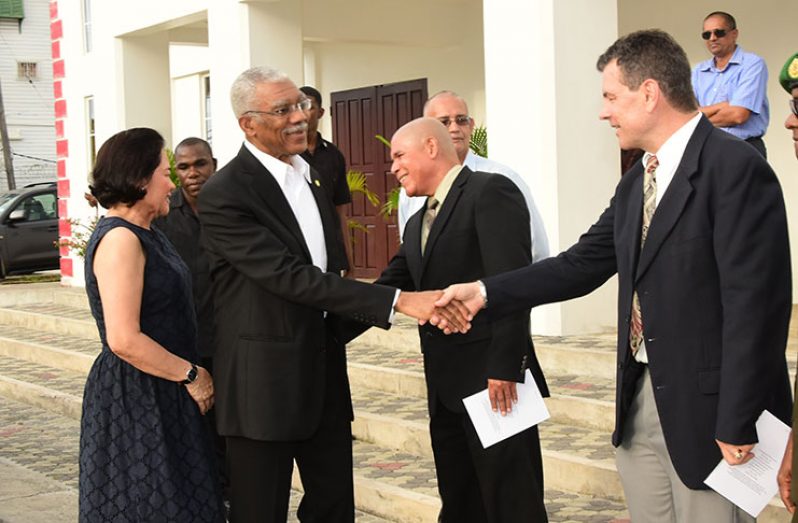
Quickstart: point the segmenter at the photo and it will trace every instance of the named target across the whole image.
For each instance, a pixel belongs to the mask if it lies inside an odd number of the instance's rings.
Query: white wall
[[[304,4],[303,29],[305,44],[305,66],[307,79],[296,79],[297,83],[313,82],[323,95],[325,107],[329,108],[330,92],[423,78],[427,78],[429,95],[445,89],[456,91],[468,101],[470,111],[478,125],[485,122],[483,33],[481,1],[432,2],[411,0],[399,4],[383,0],[365,1],[359,0],[343,3],[309,0]],[[326,115],[320,122],[321,132],[331,138],[330,119]],[[316,71],[307,71],[314,66]]]
[[[15,153],[42,159],[38,160],[15,155],[13,161],[16,185],[21,187],[29,183],[55,180],[55,142],[53,85],[48,1],[25,0],[24,5],[25,18],[20,25],[16,20],[0,19],[0,75],[11,150]],[[18,78],[17,62],[37,62],[37,79],[32,82]],[[5,165],[0,155],[0,190],[7,189]]]
[[[711,57],[700,37],[703,19],[709,13],[716,10],[723,10],[735,16],[739,31],[738,43],[746,50],[761,55],[768,65],[769,72],[768,95],[771,112],[771,122],[764,140],[768,150],[768,160],[781,181],[785,197],[793,256],[793,274],[798,274],[798,186],[798,168],[790,135],[784,128],[784,121],[789,110],[787,106],[788,96],[778,83],[778,75],[786,59],[798,50],[798,41],[794,38],[795,32],[794,12],[797,4],[792,0],[773,0],[766,2],[752,2],[748,0],[726,0],[721,4],[708,0],[694,0],[690,2],[680,2],[677,9],[672,4],[651,0],[619,0],[619,30],[623,34],[654,25],[670,33],[684,48],[692,65]],[[793,277],[793,300],[798,303],[798,278]]]
[[[188,137],[197,137],[204,138],[203,125],[203,75],[209,71],[208,46],[190,45],[169,45],[169,59],[171,82],[171,111],[172,127],[171,138],[167,137],[170,147],[174,148],[180,141]]]

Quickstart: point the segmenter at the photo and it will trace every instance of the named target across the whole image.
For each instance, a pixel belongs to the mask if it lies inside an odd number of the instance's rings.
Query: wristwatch
[[[198,369],[196,365],[192,363],[190,369],[187,371],[185,379],[181,381],[181,384],[186,385],[192,383],[197,379],[198,375]]]

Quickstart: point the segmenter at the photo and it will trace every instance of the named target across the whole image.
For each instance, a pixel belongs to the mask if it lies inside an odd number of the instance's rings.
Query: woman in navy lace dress
[[[163,138],[153,129],[137,128],[117,133],[101,147],[93,174],[92,193],[109,212],[97,226],[87,246],[85,261],[86,289],[103,347],[89,374],[84,393],[80,446],[79,506],[80,522],[223,522],[221,496],[209,441],[202,416],[213,404],[213,384],[208,371],[196,365],[196,328],[189,272],[164,235],[150,226],[151,220],[169,212],[168,198],[174,187],[170,179]]]

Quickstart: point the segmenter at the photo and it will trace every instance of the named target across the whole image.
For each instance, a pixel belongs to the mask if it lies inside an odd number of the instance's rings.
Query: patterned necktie
[[[643,218],[642,222],[640,252],[641,252],[645,243],[652,218],[656,208],[656,196],[657,192],[656,179],[656,170],[659,164],[657,157],[652,155],[649,158],[644,175],[643,194]],[[631,321],[629,337],[631,351],[634,357],[638,351],[643,339],[643,325],[640,301],[636,289],[633,294],[633,300],[631,314]]]
[[[436,216],[439,203],[434,197],[428,197],[427,208],[423,216],[422,222],[421,241],[421,253],[424,254],[427,241],[432,225]]]

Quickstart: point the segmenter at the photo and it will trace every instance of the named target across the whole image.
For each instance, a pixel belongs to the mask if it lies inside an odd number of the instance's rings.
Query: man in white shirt
[[[544,225],[529,188],[520,175],[508,167],[473,153],[469,146],[474,127],[474,121],[469,115],[467,104],[463,98],[451,91],[441,91],[428,99],[423,110],[424,116],[438,119],[447,129],[455,147],[460,163],[473,171],[499,174],[509,178],[520,190],[527,205],[530,217],[530,227],[532,243],[532,260],[536,262],[549,256],[549,245]],[[423,207],[426,197],[408,197],[404,189],[400,190],[398,212],[398,222],[400,237],[404,237],[404,228],[409,218]]]

